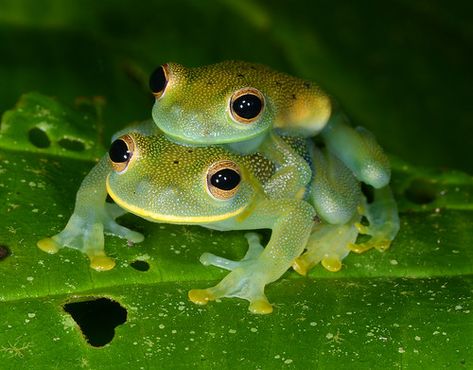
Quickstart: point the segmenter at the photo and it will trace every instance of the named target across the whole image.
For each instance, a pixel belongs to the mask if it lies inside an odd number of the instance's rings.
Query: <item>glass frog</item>
[[[390,180],[390,167],[387,157],[372,135],[366,129],[350,127],[347,119],[332,98],[316,84],[275,71],[263,65],[238,61],[225,61],[217,64],[194,68],[187,68],[177,63],[167,63],[155,69],[149,80],[150,88],[156,98],[152,113],[154,121],[163,132],[175,141],[197,145],[221,144],[233,151],[244,154],[259,151],[278,165],[272,181],[281,183],[291,179],[291,183],[286,183],[283,193],[288,196],[290,190],[295,194],[311,180],[305,175],[308,170],[304,161],[291,153],[291,149],[277,136],[270,133],[308,138],[320,134],[329,152],[351,170],[357,179],[379,189],[387,186]],[[356,213],[352,203],[346,202],[343,194],[338,194],[337,199],[340,204],[335,208],[343,210],[339,214],[326,207],[326,202],[316,203],[317,212],[331,223],[345,223]],[[292,154],[293,161],[283,161],[288,153]]]
[[[271,313],[272,307],[264,293],[265,286],[281,277],[291,266],[302,275],[319,262],[330,271],[341,269],[341,260],[352,250],[361,251],[372,246],[378,246],[393,238],[397,231],[398,223],[396,206],[388,189],[375,189],[374,202],[368,204],[360,190],[360,183],[346,166],[329,152],[318,148],[310,140],[287,137],[279,138],[307,161],[311,180],[304,193],[299,196],[284,196],[272,190],[275,184],[271,179],[276,169],[275,163],[260,153],[242,155],[221,146],[196,147],[184,145],[171,141],[157,129],[154,122],[149,121],[121,131],[115,135],[109,151],[85,178],[77,194],[74,212],[64,230],[55,236],[38,241],[38,247],[47,252],[54,253],[64,247],[76,248],[89,256],[92,268],[105,271],[114,267],[114,262],[104,251],[104,231],[135,242],[143,241],[143,235],[119,225],[114,219],[128,211],[151,222],[198,225],[215,230],[254,230],[266,228],[273,230],[268,243],[264,248],[255,232],[246,233],[249,248],[242,261],[233,261],[205,252],[200,259],[204,265],[214,265],[230,271],[226,277],[214,287],[190,290],[189,299],[199,305],[223,297],[238,297],[248,300],[250,311],[257,314]],[[335,225],[320,221],[312,204],[318,196],[328,199],[343,189],[360,210],[347,223]],[[359,232],[369,234],[372,238],[365,244],[355,244]],[[362,215],[368,219],[370,225],[360,225]],[[106,203],[107,193],[116,203]]]

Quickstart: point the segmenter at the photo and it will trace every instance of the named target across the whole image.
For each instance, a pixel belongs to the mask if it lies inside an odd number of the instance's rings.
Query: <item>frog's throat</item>
[[[180,144],[185,144],[195,146],[205,146],[212,145],[227,144],[250,141],[259,137],[260,136],[263,140],[270,131],[270,127],[255,132],[251,134],[239,136],[231,137],[200,137],[196,139],[190,137],[177,134],[171,130],[168,131],[165,127],[159,127],[161,131],[165,134],[165,136],[173,142]]]
[[[169,215],[145,210],[130,204],[123,200],[114,193],[110,187],[109,182],[109,178],[107,175],[106,188],[108,193],[118,206],[119,206],[127,211],[150,221],[157,222],[180,224],[197,224],[212,223],[229,219],[238,215],[244,211],[247,205],[244,206],[231,212],[219,215],[201,216],[181,216]]]

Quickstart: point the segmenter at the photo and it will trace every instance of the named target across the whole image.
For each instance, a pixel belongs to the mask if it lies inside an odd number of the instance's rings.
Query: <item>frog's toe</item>
[[[308,272],[313,266],[311,263],[310,259],[305,255],[296,258],[292,266],[293,269],[298,273],[303,276],[306,276]]]
[[[90,267],[95,270],[100,272],[101,271],[107,271],[113,269],[115,266],[115,260],[107,256],[103,255],[99,256],[89,256],[90,260]]]
[[[210,289],[193,289],[188,292],[188,294],[189,300],[196,304],[201,305],[206,305],[209,301],[213,301],[217,298],[208,290]]]
[[[255,259],[263,252],[264,248],[260,242],[260,237],[257,233],[252,232],[244,234],[248,242],[248,248],[247,252],[241,261],[235,261],[218,256],[211,253],[203,253],[200,258],[201,263],[206,266],[215,266],[223,269],[230,270],[230,271],[242,266],[247,262],[245,261],[251,261]]]
[[[61,247],[54,239],[50,238],[46,238],[39,240],[37,243],[37,247],[43,251],[48,253],[51,254],[57,253]]]
[[[382,252],[386,251],[390,246],[392,242],[388,239],[384,239],[372,238],[366,242],[357,244],[352,244],[349,246],[350,250],[356,253],[360,254],[374,248]]]
[[[233,261],[210,253],[203,253],[199,259],[202,264],[206,266],[215,266],[224,269],[228,270],[232,270],[239,266],[240,262]]]
[[[141,243],[144,239],[144,235],[138,232],[129,229],[113,221],[104,225],[105,232],[129,241],[133,243]]]
[[[321,261],[322,266],[326,269],[331,272],[337,272],[341,270],[342,266],[341,258],[337,255],[328,255],[330,256],[325,256]]]
[[[249,306],[249,310],[251,313],[258,314],[268,314],[273,312],[273,307],[268,301],[265,297],[262,299],[256,299],[250,302]]]

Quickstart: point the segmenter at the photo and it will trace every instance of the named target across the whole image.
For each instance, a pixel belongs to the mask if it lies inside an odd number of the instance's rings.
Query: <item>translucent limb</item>
[[[306,247],[307,251],[301,256],[296,259],[293,265],[294,270],[300,274],[305,276],[311,268],[320,263],[323,267],[332,272],[336,272],[340,270],[342,266],[341,261],[348,255],[351,250],[351,246],[355,243],[359,231],[355,225],[362,218],[357,214],[350,222],[343,224],[336,225],[324,223],[315,225]]]
[[[341,113],[334,113],[329,122],[321,134],[330,152],[340,159],[347,167],[351,169],[357,179],[376,188],[380,188],[386,186],[390,180],[390,167],[388,159],[384,152],[370,132],[363,128],[359,127],[354,129],[348,125],[347,118]]]
[[[234,261],[221,257],[215,255],[210,253],[204,253],[200,258],[201,263],[206,266],[215,266],[223,269],[230,270],[230,271],[242,266],[246,262],[255,259],[263,252],[264,248],[261,244],[259,235],[256,233],[246,233],[245,236],[248,242],[249,246],[247,252],[241,261]]]
[[[273,231],[270,241],[267,246],[263,249],[256,234],[250,233],[246,235],[249,243],[249,250],[243,259],[238,262],[225,259],[209,254],[204,254],[201,259],[204,264],[211,264],[231,271],[220,283],[213,287],[205,289],[194,289],[189,292],[189,299],[197,304],[206,304],[210,301],[223,297],[236,297],[245,299],[250,302],[249,309],[252,313],[265,314],[272,312],[272,308],[263,291],[266,285],[278,279],[292,264],[295,258],[302,252],[310,234],[313,225],[314,209],[305,202],[285,199],[263,201],[261,205],[246,221],[256,229],[271,227]]]
[[[279,136],[271,134],[265,142],[261,145],[260,151],[270,160],[276,165],[276,171],[265,184],[264,188],[266,195],[272,198],[296,198],[301,199],[312,177],[312,171],[307,161]]]
[[[380,189],[374,189],[374,201],[370,204],[365,204],[362,210],[369,223],[368,226],[357,224],[360,233],[372,236],[369,240],[363,243],[352,245],[351,250],[358,253],[361,253],[370,249],[375,248],[381,251],[388,249],[398,232],[400,227],[400,222],[396,203],[392,194],[391,187],[387,186]]]
[[[76,196],[75,208],[65,228],[59,234],[38,241],[37,246],[44,251],[50,253],[56,253],[62,248],[67,247],[77,249],[89,256],[91,268],[100,271],[111,270],[115,265],[115,261],[106,255],[104,249],[104,231],[136,243],[141,242],[144,238],[142,234],[128,229],[116,223],[114,219],[126,213],[115,204],[106,204],[106,178],[111,168],[106,154],[90,172],[83,181]]]
[[[318,216],[323,220],[332,224],[343,224],[352,219],[362,199],[362,196],[359,183],[348,168],[337,158],[326,151],[314,148],[313,153],[313,158],[315,170],[315,174],[312,185],[312,200]]]

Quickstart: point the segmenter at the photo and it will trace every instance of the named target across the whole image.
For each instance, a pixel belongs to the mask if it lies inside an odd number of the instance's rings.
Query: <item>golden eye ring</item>
[[[241,182],[241,173],[239,167],[234,162],[227,160],[222,160],[211,165],[207,171],[206,182],[208,192],[215,198],[219,200],[230,200],[237,192]]]
[[[110,147],[109,152],[109,159],[112,165],[113,169],[117,172],[123,172],[127,167],[133,157],[135,149],[135,144],[133,138],[129,135],[124,135],[113,142]]]
[[[151,74],[149,80],[149,87],[156,99],[160,99],[164,95],[167,85],[169,81],[169,69],[168,64],[163,64],[155,69]]]
[[[250,87],[246,87],[235,92],[230,99],[230,110],[232,118],[238,123],[249,124],[256,122],[259,118],[264,110],[265,106],[265,99],[263,94],[257,89]]]

